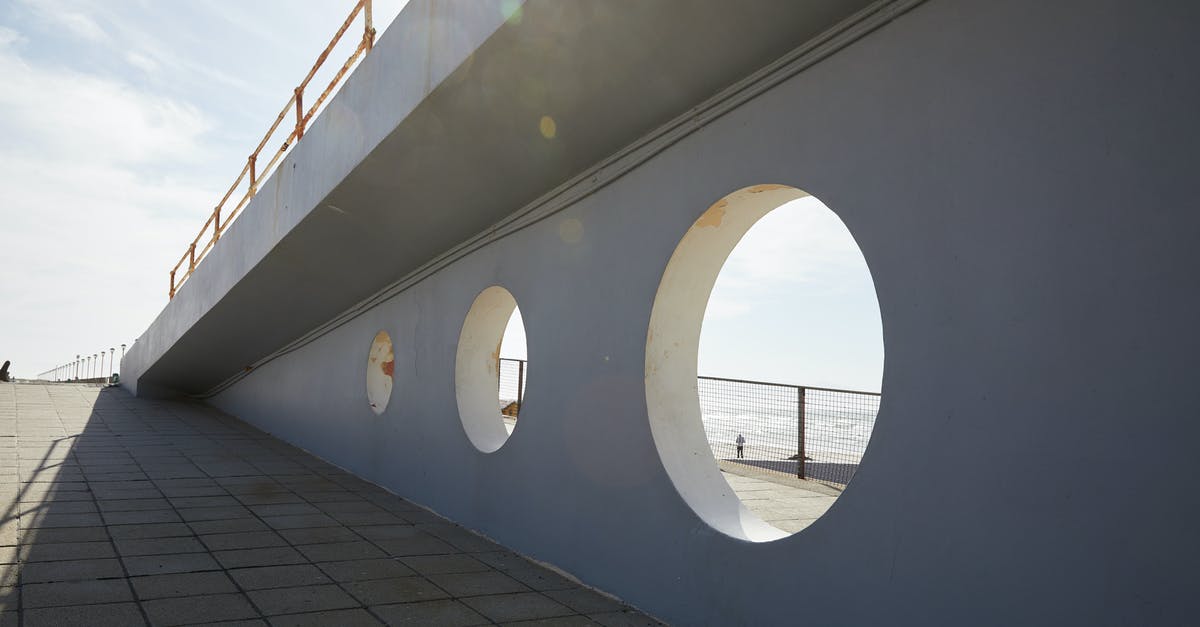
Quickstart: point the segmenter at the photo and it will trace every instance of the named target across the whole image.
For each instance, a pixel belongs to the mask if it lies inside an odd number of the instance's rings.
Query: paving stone
[[[386,557],[386,554],[373,544],[361,540],[354,542],[334,543],[296,546],[296,548],[312,562],[338,561]]]
[[[383,624],[364,609],[345,609],[270,617],[270,624],[274,627],[323,627],[334,625],[341,627],[369,627]]]
[[[528,587],[498,571],[488,571],[486,572],[458,573],[429,575],[429,579],[455,597],[464,597],[491,594],[499,594],[530,591]]]
[[[225,550],[287,546],[287,542],[276,533],[267,531],[249,532],[223,534],[212,534],[200,536],[200,540],[211,550]]]
[[[52,583],[28,584],[22,586],[21,594],[26,609],[31,608],[106,603],[135,600],[125,579],[106,579]]]
[[[138,525],[119,525],[107,527],[109,533],[114,540],[122,540],[145,539],[188,536],[194,535],[192,529],[184,523],[179,522],[175,523],[157,523]]]
[[[96,504],[89,500],[67,501],[61,502],[57,500],[49,499],[39,501],[23,503],[19,509],[19,516],[31,516],[49,513],[61,514],[70,513],[95,513],[97,509]]]
[[[22,584],[42,582],[67,581],[119,577],[125,576],[120,563],[117,559],[93,559],[87,560],[60,561],[26,564],[19,570]],[[17,569],[5,569],[12,571],[15,579]]]
[[[172,510],[145,510],[143,511],[102,512],[104,523],[108,525],[141,525],[146,524],[180,522],[180,517]]]
[[[151,498],[149,499],[130,499],[98,500],[97,504],[100,510],[104,512],[137,511],[171,509],[171,505],[165,499],[159,498]]]
[[[268,548],[247,549],[223,551],[215,551],[213,554],[225,568],[232,568],[294,564],[304,563],[306,559],[291,547],[272,547]]]
[[[471,556],[462,554],[453,555],[438,555],[408,556],[397,559],[418,573],[424,575],[458,573],[482,572],[492,570],[491,566]]]
[[[528,592],[520,593],[471,597],[461,601],[486,617],[496,622],[508,622],[549,618],[574,614],[569,608],[539,593]]]
[[[624,610],[626,611],[593,614],[588,616],[590,619],[605,627],[659,627],[664,624],[632,610]]]
[[[320,514],[321,512],[315,506],[305,503],[288,503],[284,504],[276,504],[254,505],[248,508],[260,517],[265,517],[295,515]]]
[[[491,624],[489,620],[461,602],[452,600],[438,600],[434,601],[377,606],[369,609],[392,626],[421,626],[436,625],[440,627],[466,627]]]
[[[344,527],[318,527],[316,528],[286,529],[279,530],[278,534],[294,545],[358,541],[362,539],[359,535]]]
[[[153,625],[179,625],[206,621],[211,622],[255,618],[260,616],[243,594],[211,594],[205,595],[143,601],[142,606]]]
[[[535,566],[528,562],[529,566],[522,568],[515,568],[505,571],[508,575],[535,590],[541,591],[570,589],[578,587],[577,583],[547,569]]]
[[[330,562],[325,562],[317,565],[329,576],[338,582],[359,581],[404,577],[416,574],[411,569],[392,558]]]
[[[7,586],[5,587],[0,587],[0,613],[11,611],[18,610],[20,606],[21,590],[14,586]]]
[[[141,612],[136,603],[117,603],[101,605],[88,605],[32,609],[24,610],[24,627],[131,627],[146,624]]]
[[[602,613],[620,611],[627,609],[621,602],[589,589],[579,588],[560,590],[551,590],[543,592],[546,596],[582,614]]]
[[[324,514],[307,514],[305,515],[292,515],[265,517],[262,520],[271,527],[278,530],[287,529],[293,529],[313,527],[333,527],[340,526],[339,522]]]
[[[237,592],[237,588],[225,573],[217,571],[167,574],[129,578],[132,585],[141,600],[151,599]]]
[[[24,562],[34,562],[87,559],[116,557],[111,544],[106,542],[68,542],[47,544],[37,543],[24,546],[22,552]]]
[[[226,572],[244,589],[249,590],[283,587],[290,587],[314,585],[331,583],[330,579],[315,566],[306,564],[295,565],[255,567],[234,569]]]
[[[94,513],[78,514],[60,514],[51,513],[20,517],[19,525],[23,528],[48,528],[71,527],[83,527],[98,526],[104,524],[99,515]]]
[[[271,529],[261,521],[253,518],[243,518],[241,519],[194,521],[187,524],[197,535],[204,535],[224,533],[237,533],[263,531]]]
[[[226,520],[244,518],[252,518],[253,514],[246,507],[239,506],[189,508],[176,510],[181,518],[187,522],[192,522],[214,520]]]
[[[573,615],[571,616],[566,616],[502,623],[507,627],[598,627],[599,624],[584,616]]]
[[[205,551],[205,547],[193,537],[168,537],[166,538],[142,539],[127,539],[113,540],[118,552],[123,556],[157,555],[201,552]]]
[[[449,598],[447,593],[422,576],[342,583],[343,587],[352,594],[364,604],[369,606],[376,605],[422,601]]]
[[[221,494],[219,495],[183,497],[173,497],[169,498],[170,504],[176,508],[224,507],[241,507],[241,503],[232,496]]]
[[[122,558],[130,576],[152,575],[213,570],[219,570],[220,566],[214,561],[213,557],[206,553],[190,553],[192,554],[143,556]]]
[[[323,585],[250,591],[247,593],[265,615],[287,614],[358,607],[359,605],[352,597],[336,585]]]

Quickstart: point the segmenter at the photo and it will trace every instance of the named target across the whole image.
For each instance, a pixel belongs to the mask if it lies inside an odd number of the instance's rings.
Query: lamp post
[[[115,347],[110,347],[109,351],[110,355],[109,364],[109,378],[111,379],[114,369],[114,364],[113,360],[115,353]]]
[[[75,379],[78,380],[80,374],[82,362],[81,355],[77,354],[75,363],[74,367]]]

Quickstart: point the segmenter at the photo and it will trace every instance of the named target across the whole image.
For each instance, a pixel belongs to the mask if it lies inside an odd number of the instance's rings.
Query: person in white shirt
[[[746,441],[742,434],[739,433],[735,441],[737,458],[743,458],[743,448]]]

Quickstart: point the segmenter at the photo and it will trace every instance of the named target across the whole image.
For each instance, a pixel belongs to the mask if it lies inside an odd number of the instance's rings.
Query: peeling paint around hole
[[[719,227],[724,220],[727,201],[721,200],[708,209],[693,225],[698,228],[713,227]]]

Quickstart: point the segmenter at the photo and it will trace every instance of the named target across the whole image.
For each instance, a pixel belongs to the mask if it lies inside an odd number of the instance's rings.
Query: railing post
[[[221,207],[219,204],[214,211],[214,234],[213,241],[214,243],[219,240],[221,233],[221,226],[220,222],[221,212]]]
[[[518,364],[517,399],[517,411],[519,415],[522,406],[523,398],[523,382],[524,376],[525,360],[518,360]]]
[[[256,160],[257,154],[251,154],[248,159],[249,159],[250,187],[252,194],[256,189],[257,185],[256,176]]]
[[[364,5],[364,37],[366,41],[366,48],[368,52],[372,49],[376,33],[373,24],[371,8],[371,0],[365,0]]]
[[[173,299],[175,292],[175,278],[176,270],[172,269],[170,273],[169,299]]]
[[[804,387],[797,387],[797,394],[798,423],[797,462],[797,478],[802,479],[806,479],[805,456],[805,416],[806,392]]]
[[[302,101],[303,91],[303,86],[295,88],[296,121],[295,132],[297,141],[303,137],[304,131],[304,118]]]
[[[189,275],[194,271],[195,267],[195,241],[189,247]]]

